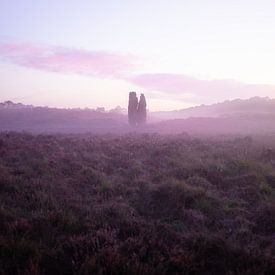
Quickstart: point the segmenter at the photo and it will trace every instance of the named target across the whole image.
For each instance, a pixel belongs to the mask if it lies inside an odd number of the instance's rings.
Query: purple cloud
[[[152,73],[133,75],[134,69],[140,60],[131,55],[122,55],[109,53],[105,52],[84,50],[23,43],[0,43],[0,60],[12,63],[18,65],[49,72],[69,73],[85,75],[97,77],[112,77],[124,80],[141,88],[146,92],[154,92],[161,93],[163,97],[167,96],[175,98],[178,100],[188,99],[190,101],[201,101],[202,98],[204,102],[212,99],[219,100],[227,98],[241,97],[261,95],[273,95],[275,92],[275,86],[270,85],[248,84],[229,79],[211,80],[204,80],[180,74],[162,73]]]
[[[0,59],[3,61],[9,62],[14,64],[50,72],[71,73],[103,77],[124,77],[128,72],[133,70],[135,58],[129,55],[122,55],[96,51],[91,51],[58,47],[43,46],[30,44],[0,43]]]
[[[251,96],[258,95],[262,92],[267,93],[275,93],[275,86],[270,85],[258,84],[247,84],[233,80],[229,79],[211,80],[205,80],[199,79],[185,75],[178,74],[160,73],[144,74],[138,75],[129,79],[132,83],[140,87],[149,91],[158,91],[167,94],[175,95],[192,94],[196,96],[205,97],[223,98],[245,96]]]

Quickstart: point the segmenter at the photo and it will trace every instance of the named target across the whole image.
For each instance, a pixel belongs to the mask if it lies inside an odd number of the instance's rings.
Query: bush
[[[0,141],[0,274],[207,274],[273,274],[275,250],[274,235],[275,200],[273,164],[261,155],[264,141],[225,138],[201,139],[184,136],[165,136],[142,134],[91,136],[93,135],[36,135],[13,133],[1,133]],[[274,141],[270,140],[268,145],[275,148]],[[242,150],[248,141],[249,149]]]

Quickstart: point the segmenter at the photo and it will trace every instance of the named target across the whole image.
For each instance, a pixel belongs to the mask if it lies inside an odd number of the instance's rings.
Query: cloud
[[[200,79],[183,74],[163,73],[153,73],[135,74],[135,69],[141,59],[131,55],[123,55],[99,51],[92,51],[62,47],[46,46],[44,45],[28,43],[0,42],[0,61],[5,61],[14,64],[30,68],[49,72],[68,73],[84,75],[95,77],[114,78],[126,81],[139,87],[145,92],[153,96],[181,101],[196,102],[208,102],[240,97],[247,97],[263,95],[274,96],[275,90],[275,86],[270,85],[252,84],[248,84],[229,79],[210,80]]]
[[[78,49],[74,49],[62,47],[56,47],[40,45],[17,43],[0,43],[0,60],[12,63],[18,65],[49,72],[70,73],[102,77],[124,77],[134,69],[135,57],[130,55],[122,55],[97,51],[91,51]]]
[[[205,80],[199,79],[185,75],[178,74],[160,73],[152,73],[150,74],[145,74],[137,75],[133,77],[129,78],[129,81],[138,86],[149,91],[157,91],[174,96],[194,95],[194,98],[199,96],[201,98],[209,97],[217,99],[236,97],[260,95],[263,91],[265,95],[268,94],[275,94],[275,86],[270,85],[258,84],[248,84],[229,79],[209,80]]]

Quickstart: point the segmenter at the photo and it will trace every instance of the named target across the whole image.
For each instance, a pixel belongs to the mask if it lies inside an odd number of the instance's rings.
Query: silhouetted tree
[[[129,94],[128,111],[128,120],[130,125],[135,126],[137,125],[137,113],[138,103],[138,99],[136,95],[136,92],[130,92]]]
[[[146,100],[144,94],[142,94],[141,93],[140,98],[137,111],[138,124],[145,124],[146,120],[147,113],[146,110]]]

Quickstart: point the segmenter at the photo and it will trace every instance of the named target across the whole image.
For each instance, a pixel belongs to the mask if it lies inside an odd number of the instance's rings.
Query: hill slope
[[[105,133],[110,132],[114,133],[129,132],[154,132],[166,134],[186,132],[192,134],[214,135],[217,134],[242,134],[246,135],[255,134],[275,134],[275,100],[267,98],[257,98],[259,97],[246,100],[236,100],[219,103],[207,106],[201,106],[173,112],[167,112],[149,113],[147,125],[137,128],[133,128],[128,126],[127,116],[116,109],[110,112],[99,111],[90,109],[60,109],[54,108],[26,106],[18,103],[7,102],[0,104],[0,131],[26,131],[36,133],[83,133],[87,132],[96,133]]]
[[[156,118],[168,120],[169,119],[177,119],[193,117],[212,117],[229,116],[233,116],[245,114],[275,114],[275,99],[271,99],[267,97],[254,97],[247,100],[237,99],[223,102],[210,105],[202,105],[185,109],[173,111],[163,112],[156,112],[151,114]]]
[[[111,112],[102,112],[91,109],[63,109],[43,107],[34,107],[30,105],[26,105],[9,102],[0,104],[0,130],[9,131],[19,131],[42,132],[52,132],[75,133],[92,131],[95,133],[97,132],[114,131],[119,128],[124,128],[127,124],[127,117],[119,113]]]

